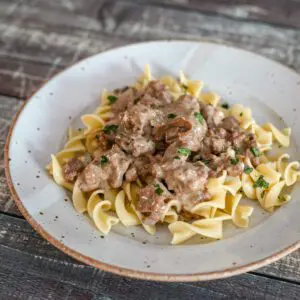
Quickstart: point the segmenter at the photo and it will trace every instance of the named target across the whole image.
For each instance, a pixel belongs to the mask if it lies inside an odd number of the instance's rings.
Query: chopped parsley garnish
[[[118,97],[111,95],[107,96],[107,97],[109,104],[112,104],[116,102],[118,98]]]
[[[265,194],[265,190],[264,189],[261,193],[261,198],[263,198]]]
[[[118,130],[119,126],[114,124],[110,124],[112,125],[107,125],[103,128],[103,132],[106,134],[111,134],[113,131],[114,133]]]
[[[269,187],[269,183],[265,180],[263,176],[261,175],[255,182],[253,186],[255,188],[259,187],[262,188],[267,189]]]
[[[163,190],[160,186],[159,184],[155,184],[155,193],[159,195],[162,195],[163,191]]]
[[[228,103],[224,103],[220,106],[225,109],[229,109],[229,104]]]
[[[232,166],[233,165],[237,165],[239,161],[240,160],[236,158],[232,158],[231,161]]]
[[[195,112],[194,115],[197,121],[201,124],[203,124],[204,117],[203,116],[200,112]]]
[[[191,150],[187,148],[178,148],[177,151],[178,153],[185,156],[189,156],[191,152]]]
[[[201,159],[199,160],[205,164],[205,165],[209,165],[210,161],[211,160],[205,159]]]
[[[173,113],[169,113],[167,116],[169,119],[173,119],[177,117],[177,115]]]
[[[173,158],[179,160],[181,158],[178,156],[176,156]]]
[[[243,116],[243,112],[242,112],[239,114],[241,118]]]
[[[101,165],[103,165],[109,162],[109,161],[108,157],[103,155],[102,157],[101,155],[100,161]]]
[[[252,154],[256,157],[258,157],[262,154],[261,153],[258,148],[254,147],[251,147],[250,150]]]
[[[249,167],[250,166],[245,166],[244,171],[244,173],[249,174],[253,171],[253,168]]]
[[[279,197],[278,195],[278,200],[282,202],[286,201],[286,197],[284,195],[280,195]]]

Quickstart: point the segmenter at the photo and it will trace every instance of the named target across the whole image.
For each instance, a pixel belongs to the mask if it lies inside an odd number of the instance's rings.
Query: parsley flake
[[[104,165],[109,162],[109,161],[108,157],[103,155],[102,157],[101,155],[100,164],[103,165]]]
[[[189,156],[191,152],[191,150],[187,148],[178,148],[177,151],[178,153],[184,156]]]
[[[205,165],[209,165],[210,164],[210,160],[206,159],[201,159],[199,160],[205,164]]]
[[[118,131],[119,126],[114,124],[110,124],[112,125],[107,125],[103,128],[103,132],[106,134],[111,134],[112,132],[116,133],[117,129]]]
[[[220,106],[225,109],[229,109],[229,104],[228,103],[224,103]]]
[[[250,166],[245,166],[244,171],[244,173],[249,174],[253,171],[253,168],[249,167]]]
[[[253,186],[255,188],[259,187],[262,188],[267,189],[269,187],[269,183],[265,180],[263,176],[261,175],[255,182]]]
[[[256,157],[258,157],[262,154],[261,153],[258,148],[254,147],[251,147],[250,150],[252,154]]]
[[[177,117],[177,115],[173,113],[169,113],[167,116],[169,119],[173,119]]]
[[[239,114],[241,118],[243,116],[243,112],[242,112]]]
[[[178,156],[176,156],[173,158],[179,160],[181,158]]]
[[[163,191],[163,190],[160,186],[159,184],[155,184],[155,193],[159,195],[162,195]]]
[[[232,166],[233,165],[237,165],[239,161],[240,160],[236,158],[232,158],[231,161]]]
[[[195,112],[194,115],[197,121],[201,124],[203,124],[204,117],[203,116],[200,112]]]
[[[107,96],[107,97],[109,104],[114,104],[118,99],[118,97],[111,95]]]

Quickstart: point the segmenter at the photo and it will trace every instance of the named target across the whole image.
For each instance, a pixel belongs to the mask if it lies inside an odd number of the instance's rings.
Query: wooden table
[[[3,150],[5,140],[12,118],[24,100],[46,80],[59,71],[82,58],[115,47],[145,40],[172,39],[210,40],[238,46],[264,55],[300,71],[300,0],[294,0],[149,0],[120,0],[0,0],[0,299],[210,299],[233,298],[260,299],[300,299],[300,250],[273,264],[249,273],[223,280],[195,283],[166,283],[139,281],[109,274],[85,265],[74,260],[57,250],[35,233],[16,208],[6,185],[4,173]]]

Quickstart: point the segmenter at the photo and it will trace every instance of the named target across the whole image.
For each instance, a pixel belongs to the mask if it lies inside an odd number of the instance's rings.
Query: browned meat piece
[[[224,114],[219,108],[209,105],[201,104],[201,112],[203,115],[209,128],[211,128],[219,126],[224,118]]]
[[[148,107],[150,107],[154,109],[158,109],[162,107],[167,104],[171,103],[172,101],[172,96],[166,91],[162,91],[160,96],[158,98],[154,97],[150,94],[145,94],[141,96],[139,101],[137,102],[140,104],[142,104]]]
[[[154,131],[154,140],[158,141],[159,140],[165,139],[166,143],[171,143],[178,139],[192,129],[192,123],[184,118],[185,117],[180,117],[168,122],[167,124],[160,126],[156,127]]]
[[[155,157],[151,155],[144,155],[139,157],[135,159],[126,173],[126,180],[129,181],[135,181],[138,177],[142,179],[144,181],[146,181],[147,177],[151,176],[152,178],[152,169],[154,164],[162,159],[157,156]]]
[[[246,136],[245,132],[241,132],[237,131],[231,134],[230,139],[234,149],[238,152],[243,152],[245,147],[245,140]]]
[[[199,203],[210,200],[212,196],[211,195],[206,189],[205,190],[188,194],[181,195],[180,199],[181,199],[183,204],[183,208],[187,210],[191,210],[193,207]]]
[[[215,138],[211,138],[211,149],[213,154],[220,154],[220,153],[225,151],[227,145],[226,144],[226,140],[224,139]]]
[[[125,180],[129,182],[132,182],[137,180],[138,178],[138,174],[137,170],[135,166],[130,166],[128,170],[126,171],[125,176]]]
[[[163,171],[165,180],[169,189],[174,191],[179,194],[187,194],[193,192],[205,190],[204,189],[208,179],[208,173],[209,169],[202,165],[196,165],[189,162],[181,162],[181,164],[178,163],[179,160],[175,160],[165,163],[162,167]]]
[[[118,94],[116,101],[111,105],[112,111],[113,113],[118,114],[125,111],[126,109],[130,107],[134,104],[134,100],[139,97],[139,92],[134,88],[129,88],[120,94]]]
[[[229,116],[224,118],[219,126],[229,131],[236,131],[240,129],[240,123],[236,118],[232,116]]]
[[[133,135],[137,135],[150,134],[151,132],[151,120],[155,118],[156,114],[154,110],[146,106],[141,104],[136,104],[138,105],[133,106],[124,112],[124,113],[121,119],[120,130],[121,133],[127,133]]]
[[[214,136],[221,138],[226,138],[224,139],[228,138],[228,134],[226,130],[223,128],[214,128],[214,130],[208,130],[209,134],[212,136],[216,135]]]
[[[98,158],[97,158],[85,168],[79,177],[80,185],[80,189],[85,192],[94,190],[98,188],[104,188],[107,183],[114,188],[120,188],[123,182],[123,177],[127,170],[130,164],[132,159],[125,154],[116,144],[110,150],[104,153]]]
[[[162,94],[162,92],[166,91],[166,85],[162,83],[159,81],[152,81],[151,80],[145,89],[144,94],[147,94],[155,98],[160,98]]]
[[[99,131],[96,135],[97,146],[102,150],[100,151],[106,151],[111,148],[111,144],[112,144],[110,140],[109,140],[107,136],[103,131]]]
[[[144,92],[139,101],[139,103],[140,103],[149,107],[155,108],[159,108],[163,106],[172,102],[172,97],[168,92],[165,85],[158,81],[151,81],[147,86],[144,91]]]
[[[254,167],[256,167],[260,164],[260,160],[259,157],[254,156],[250,149],[247,149],[245,155],[250,158],[251,162],[252,163]]]
[[[71,159],[64,164],[62,168],[64,179],[69,182],[74,182],[76,179],[78,175],[84,168],[89,162],[90,164],[91,159],[90,155],[87,153],[84,155],[78,156]]]
[[[199,103],[197,99],[190,95],[182,95],[184,96],[180,96],[173,104],[166,108],[168,109],[170,113],[177,113],[180,117],[180,115],[189,116],[193,115],[194,112],[198,112],[200,111],[200,107]]]
[[[165,162],[171,160],[181,161],[185,161],[187,160],[189,155],[184,155],[180,154],[180,149],[185,147],[179,142],[174,142],[176,143],[171,144],[166,150],[163,157],[163,161]],[[188,148],[185,149],[189,150]]]
[[[217,155],[222,153],[223,152],[227,151],[228,147],[230,147],[230,143],[227,139],[227,133],[225,129],[221,128],[215,128],[213,129],[209,129],[207,132],[206,136],[203,140],[203,143],[200,148],[200,153],[205,155],[204,156],[211,154],[215,154]]]
[[[80,188],[83,192],[87,192],[95,190],[98,188],[104,188],[108,175],[102,170],[101,166],[99,166],[93,163],[91,163],[85,168],[78,178],[79,182],[79,186]]]
[[[128,153],[133,155],[135,157],[148,153],[153,153],[155,149],[155,143],[151,140],[147,138],[142,136],[138,136],[128,135],[122,134],[124,135],[118,135],[116,138],[116,142],[122,149]]]
[[[138,200],[136,206],[137,210],[147,215],[144,221],[144,223],[149,225],[153,225],[159,221],[162,214],[163,214],[165,207],[165,202],[171,194],[170,193],[163,184],[158,181],[154,181],[153,183],[139,190],[138,195]]]
[[[207,130],[207,126],[205,120],[202,121],[202,124],[199,124],[198,121],[193,120],[192,122],[193,124],[192,130],[188,132],[189,133],[181,137],[180,141],[188,148],[192,151],[197,151],[201,148],[202,142]]]
[[[243,162],[239,162],[236,164],[232,164],[230,161],[227,165],[226,171],[227,170],[229,176],[234,176],[234,177],[242,175],[242,174],[244,171],[244,164]]]
[[[114,145],[110,151],[106,152],[104,156],[106,157],[108,161],[104,163],[101,163],[101,157],[100,159],[101,167],[106,174],[108,174],[108,178],[107,180],[109,185],[114,188],[120,188],[123,182],[123,178],[132,160],[132,159],[123,152],[118,146],[119,145]]]
[[[226,140],[222,138],[212,137],[205,137],[203,141],[203,145],[201,149],[205,149],[207,153],[218,154],[219,154],[227,150],[227,149],[230,145]]]

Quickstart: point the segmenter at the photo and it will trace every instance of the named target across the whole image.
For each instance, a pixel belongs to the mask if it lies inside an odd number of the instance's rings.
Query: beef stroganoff
[[[202,91],[203,83],[197,80],[190,80],[181,72],[178,80],[168,75],[157,80],[152,77],[149,66],[145,66],[145,74],[132,86],[102,93],[100,106],[91,114],[83,115],[81,119],[86,128],[79,130],[69,129],[68,140],[62,151],[52,156],[52,161],[47,167],[55,182],[71,191],[74,207],[80,213],[87,212],[99,230],[104,234],[108,234],[112,227],[120,221],[125,227],[140,225],[150,234],[155,234],[156,224],[165,222],[173,236],[171,244],[179,244],[196,235],[217,239],[223,238],[223,222],[231,221],[238,227],[247,228],[253,210],[251,206],[242,205],[240,201],[243,195],[258,202],[268,213],[291,199],[287,189],[300,178],[299,164],[296,160],[290,163],[288,154],[281,154],[276,160],[267,155],[274,146],[289,147],[291,131],[288,127],[280,131],[270,123],[259,125],[254,120],[250,109],[238,104],[230,105],[220,102],[220,96],[214,93]]]

